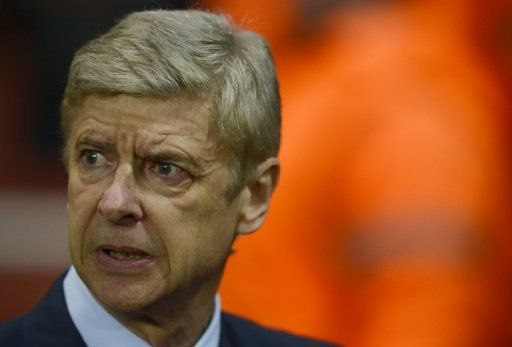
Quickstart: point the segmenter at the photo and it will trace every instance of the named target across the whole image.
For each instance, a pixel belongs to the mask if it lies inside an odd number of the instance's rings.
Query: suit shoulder
[[[247,319],[227,313],[223,313],[222,318],[222,333],[225,335],[221,338],[232,341],[229,345],[237,346],[241,345],[249,347],[255,346],[278,347],[284,347],[288,346],[299,347],[328,347],[341,346],[325,342],[275,329],[267,328],[260,325]]]
[[[23,335],[21,327],[22,318],[15,318],[17,319],[10,320],[6,322],[0,323],[0,346],[21,346],[22,342]]]
[[[62,282],[64,274],[54,284],[50,289],[44,298],[39,301],[36,306],[22,316],[14,319],[5,323],[0,324],[0,346],[5,346],[14,347],[18,346],[31,347],[86,346],[80,334],[74,325],[67,309],[65,301]]]

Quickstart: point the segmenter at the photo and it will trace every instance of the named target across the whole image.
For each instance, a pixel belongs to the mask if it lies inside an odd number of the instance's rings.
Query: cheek
[[[96,212],[98,203],[101,196],[101,190],[85,185],[74,175],[70,173],[68,184],[68,225],[70,246],[72,254],[78,252],[83,244],[83,238],[86,230],[93,218]]]
[[[87,213],[90,209],[95,210],[98,204],[102,194],[103,190],[99,185],[84,184],[81,180],[76,173],[72,172],[69,176],[68,183],[68,203],[69,213],[78,212],[83,212]]]
[[[167,201],[168,207],[166,211],[161,209],[159,215],[163,217],[159,219],[158,226],[159,234],[167,250],[169,265],[174,276],[182,277],[185,281],[193,276],[204,275],[220,270],[229,252],[235,229],[235,215],[233,206],[227,206],[225,200],[203,198],[201,199],[180,199],[179,204],[171,204]]]

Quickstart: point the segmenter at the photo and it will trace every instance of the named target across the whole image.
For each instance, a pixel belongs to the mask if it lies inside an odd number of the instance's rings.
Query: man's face
[[[121,311],[142,310],[167,299],[178,298],[184,299],[191,293],[207,292],[213,295],[221,275],[225,260],[230,250],[240,216],[240,195],[228,200],[227,193],[233,183],[230,167],[215,135],[208,128],[209,111],[201,99],[182,96],[165,100],[118,95],[101,97],[89,96],[84,103],[74,123],[68,142],[68,201],[69,224],[71,259],[80,276],[98,299],[109,308]]]

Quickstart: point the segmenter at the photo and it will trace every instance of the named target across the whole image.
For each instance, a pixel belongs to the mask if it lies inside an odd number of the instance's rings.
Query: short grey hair
[[[212,107],[211,123],[216,125],[220,139],[233,156],[234,170],[237,181],[244,180],[256,164],[269,157],[276,156],[279,148],[281,119],[280,102],[276,72],[268,43],[262,36],[250,31],[238,30],[226,16],[195,10],[153,10],[133,13],[127,16],[105,34],[89,42],[77,51],[71,64],[68,81],[61,106],[61,129],[66,143],[72,127],[74,117],[88,95],[119,93],[145,97],[165,98],[187,93],[206,98]]]

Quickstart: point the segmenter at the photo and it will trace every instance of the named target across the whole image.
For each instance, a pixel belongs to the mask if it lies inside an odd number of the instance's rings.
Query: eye
[[[164,181],[166,183],[170,185],[178,185],[190,178],[190,176],[188,172],[180,167],[171,163],[163,162],[152,162],[148,164],[148,169],[152,175],[153,175]]]
[[[87,166],[92,168],[104,166],[108,164],[108,161],[106,157],[100,152],[96,150],[83,150],[80,155],[80,158],[81,162]]]

